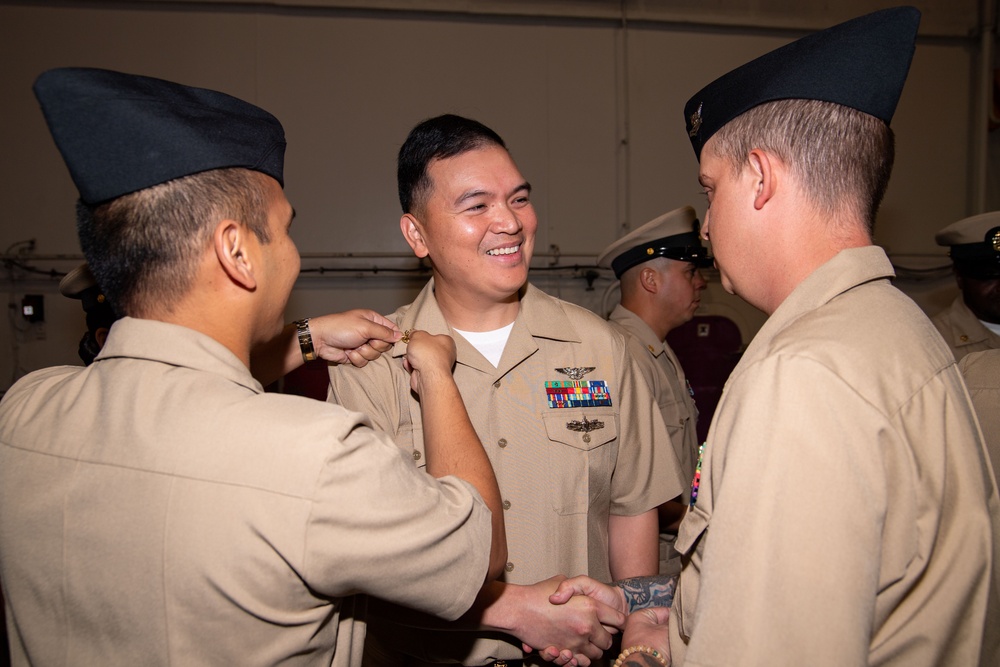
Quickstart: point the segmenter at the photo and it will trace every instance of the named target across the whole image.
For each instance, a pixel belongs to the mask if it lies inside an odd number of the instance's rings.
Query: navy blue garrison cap
[[[42,73],[33,88],[56,144],[85,203],[93,205],[184,176],[218,168],[243,167],[269,175],[283,185],[284,131],[277,118],[256,106],[220,92],[181,85],[160,79],[91,68],[58,68]]]
[[[807,36],[764,55],[724,75],[701,90],[687,102],[684,111],[687,130],[697,157],[711,136],[736,117],[761,104],[784,99],[807,99],[837,103],[869,114],[889,123],[895,111],[913,56],[920,13],[915,7],[898,7],[874,12]]]

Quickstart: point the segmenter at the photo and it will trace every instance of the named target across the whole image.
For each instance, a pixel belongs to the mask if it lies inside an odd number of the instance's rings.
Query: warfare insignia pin
[[[702,118],[701,114],[703,103],[700,103],[698,109],[691,116],[689,120],[690,126],[689,137],[695,137],[698,133],[702,124]]]
[[[588,433],[592,431],[604,428],[605,424],[599,420],[589,420],[584,416],[583,420],[573,420],[566,423],[567,429],[574,431]]]
[[[553,369],[568,376],[572,380],[580,380],[588,373],[596,369],[594,367],[565,367]]]

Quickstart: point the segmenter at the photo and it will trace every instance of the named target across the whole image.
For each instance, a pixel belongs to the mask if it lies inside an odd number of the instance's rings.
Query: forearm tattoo
[[[623,592],[628,609],[628,613],[649,607],[671,607],[673,601],[677,580],[676,576],[657,576],[638,577],[614,582]]]

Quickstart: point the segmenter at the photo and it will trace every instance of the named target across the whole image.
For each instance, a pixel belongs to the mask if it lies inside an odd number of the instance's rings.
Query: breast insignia
[[[562,368],[555,368],[556,371],[566,375],[572,380],[580,380],[587,374],[596,369],[593,367],[564,367]]]

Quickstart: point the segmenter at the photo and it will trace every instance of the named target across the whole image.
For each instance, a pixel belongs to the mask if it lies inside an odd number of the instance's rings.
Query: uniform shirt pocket
[[[609,495],[611,475],[614,469],[617,435],[617,418],[613,410],[585,409],[561,409],[548,411],[542,415],[548,438],[548,461],[552,471],[555,485],[552,498],[555,510],[561,514],[575,514],[586,513],[592,502],[602,495]]]
[[[679,634],[686,639],[690,638],[692,620],[700,587],[700,563],[691,564],[696,546],[709,527],[709,515],[696,506],[690,508],[680,525],[674,547],[682,556],[682,573],[678,581],[671,619],[676,621]],[[691,573],[685,574],[686,568],[692,568]]]
[[[677,538],[673,547],[680,553],[690,556],[691,551],[701,536],[708,527],[708,515],[698,507],[690,507],[679,527]]]

